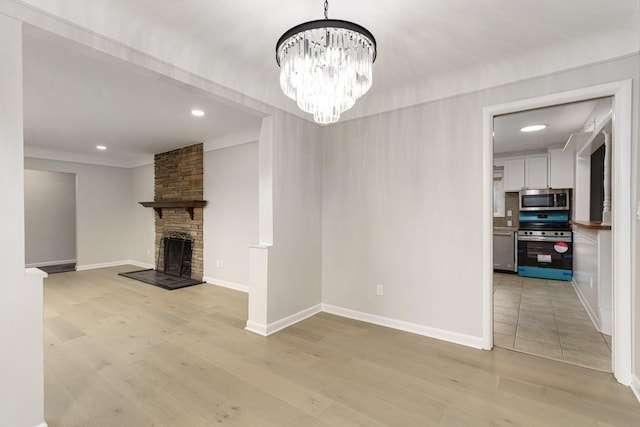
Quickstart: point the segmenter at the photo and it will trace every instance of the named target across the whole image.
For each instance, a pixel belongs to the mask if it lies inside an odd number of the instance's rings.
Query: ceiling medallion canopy
[[[282,35],[276,44],[276,60],[281,69],[280,76],[280,85],[286,95],[296,101],[299,108],[305,112],[313,114],[315,121],[320,124],[329,124],[338,121],[341,113],[351,108],[357,99],[368,91],[372,83],[372,65],[377,55],[375,38],[368,30],[358,24],[341,20],[328,19],[328,1],[324,1],[324,19],[306,22],[292,28]]]

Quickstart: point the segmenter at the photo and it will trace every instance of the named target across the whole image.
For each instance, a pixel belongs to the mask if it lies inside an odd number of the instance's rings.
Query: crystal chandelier
[[[348,21],[328,19],[328,1],[324,1],[324,19],[306,22],[292,28],[282,35],[276,44],[276,60],[281,69],[280,84],[283,91],[286,95],[296,101],[299,108],[313,115],[316,122],[322,124],[329,124],[337,121],[341,113],[351,108],[357,99],[368,91],[372,83],[372,65],[376,57],[376,41],[372,34],[364,27]]]

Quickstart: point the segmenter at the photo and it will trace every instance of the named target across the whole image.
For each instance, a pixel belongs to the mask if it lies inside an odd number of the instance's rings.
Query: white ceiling
[[[128,66],[121,61],[77,47],[73,49],[55,39],[42,39],[37,31],[29,31],[24,38],[24,133],[26,154],[37,156],[123,166],[132,166],[150,163],[155,154],[197,143],[212,142],[236,137],[242,142],[257,140],[261,118],[225,103],[217,102],[211,95],[136,67]],[[205,117],[194,117],[191,113],[194,108],[205,112]],[[106,152],[96,151],[96,144],[108,147]]]
[[[638,16],[640,12],[639,0],[456,0],[361,0],[339,1],[329,1],[329,18],[351,20],[368,28],[378,40],[378,55],[374,68],[373,87],[343,119],[348,120],[441,97],[514,81],[637,52],[640,45]],[[81,152],[88,156],[96,143],[110,146],[105,156],[113,163],[137,164],[152,154],[196,142],[216,140],[236,133],[238,142],[255,133],[260,114],[235,107],[222,100],[118,60],[44,36],[45,32],[32,30],[25,35],[25,143],[30,153]],[[285,30],[304,21],[322,18],[322,0],[283,0],[276,2],[200,0],[163,1],[155,0],[92,0],[79,6],[76,0],[10,0],[89,31],[204,78],[247,99],[300,115],[294,103],[280,92],[274,44]],[[208,111],[205,120],[196,120],[187,113],[196,104]]]
[[[494,118],[494,154],[502,155],[540,151],[552,146],[564,146],[571,134],[581,132],[584,126],[596,107],[598,100],[591,100],[526,111],[503,115]],[[523,127],[537,124],[542,124],[548,127],[539,131],[526,133],[520,132]]]

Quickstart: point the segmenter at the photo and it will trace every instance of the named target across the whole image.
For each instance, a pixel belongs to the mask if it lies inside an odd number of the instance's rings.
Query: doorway
[[[602,220],[603,201],[599,200],[599,215],[584,210],[584,205],[596,204],[598,196],[604,197],[604,157],[598,154],[604,150],[605,143],[599,131],[611,121],[612,97],[607,97],[494,116],[494,137],[493,146],[494,182],[503,181],[494,186],[494,274],[493,278],[494,342],[496,346],[604,371],[611,372],[611,289],[610,226],[599,230],[585,230],[578,226],[577,218],[593,222]],[[564,202],[548,210],[542,207],[520,209],[520,187],[524,184],[531,194],[524,196],[530,204],[557,199]],[[591,176],[597,180],[586,179],[584,158],[592,158]],[[511,243],[506,250],[495,243]],[[600,252],[610,256],[595,257]],[[575,226],[572,234],[570,218]]]
[[[48,273],[54,273],[75,270],[77,261],[76,250],[76,175],[72,173],[55,172],[25,169],[24,174],[25,224],[25,267],[38,267]]]
[[[511,113],[611,96],[613,100],[614,119],[612,123],[612,133],[615,137],[616,147],[611,158],[612,170],[612,223],[614,227],[612,231],[612,305],[616,308],[613,314],[612,341],[612,370],[617,380],[628,386],[631,382],[631,289],[630,285],[631,271],[631,261],[629,248],[631,247],[631,219],[630,215],[631,193],[629,186],[631,179],[631,81],[627,80],[504,104],[485,107],[483,111],[483,154],[485,171],[484,176],[484,230],[483,237],[485,250],[483,284],[484,306],[483,326],[484,348],[489,349],[494,346],[493,333],[493,296],[494,282],[492,268],[492,250],[493,208],[492,204],[493,174],[493,125],[494,117]]]

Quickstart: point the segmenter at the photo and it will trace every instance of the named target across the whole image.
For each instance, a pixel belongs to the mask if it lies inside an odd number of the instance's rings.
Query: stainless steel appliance
[[[521,190],[519,193],[519,198],[520,212],[543,211],[568,211],[570,208],[570,189],[539,189],[537,190]]]
[[[506,230],[494,229],[493,234],[493,270],[516,272],[515,237],[515,232],[512,230]]]
[[[568,211],[559,212],[555,211],[547,212],[519,212],[520,227],[517,233],[517,254],[518,276],[572,281],[573,241]]]

